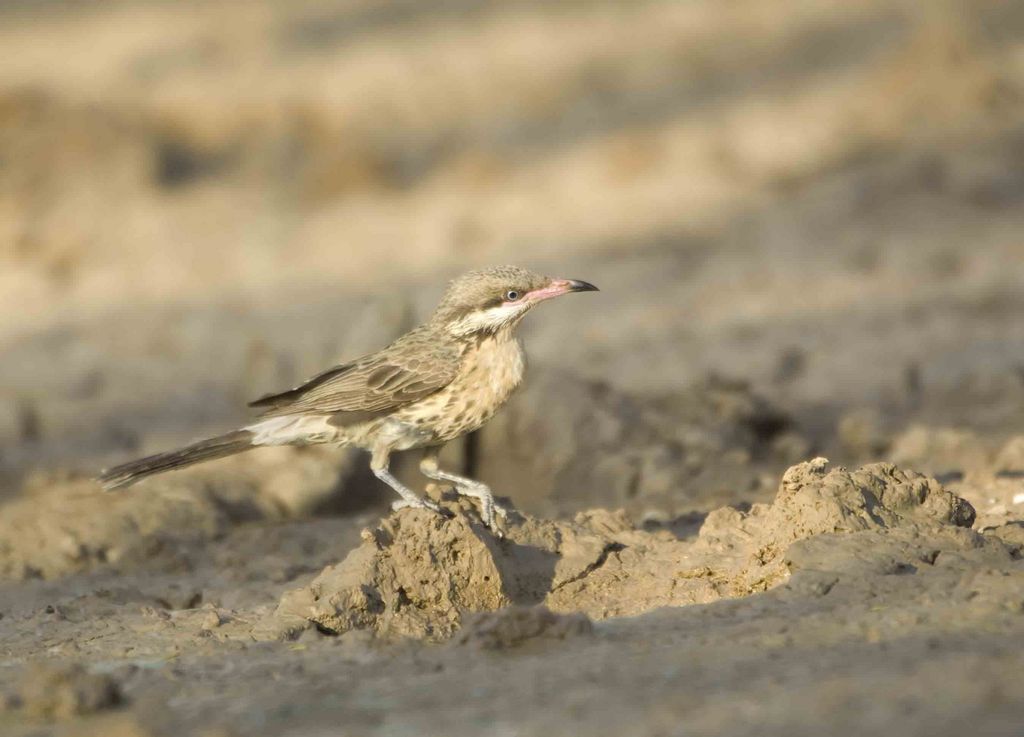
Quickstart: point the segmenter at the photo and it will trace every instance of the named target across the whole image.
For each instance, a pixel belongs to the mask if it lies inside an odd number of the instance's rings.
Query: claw
[[[481,484],[456,484],[456,489],[458,493],[478,499],[481,506],[480,514],[481,520],[486,527],[491,530],[496,537],[504,538],[503,532],[497,528],[495,517],[500,516],[503,520],[507,519],[508,510],[495,502],[488,488]]]
[[[394,512],[406,508],[418,508],[427,509],[436,513],[446,516],[445,510],[437,504],[429,500],[421,499],[414,501],[403,499],[392,502],[391,507]]]
[[[503,538],[504,534],[496,525],[496,515],[505,520],[507,519],[508,511],[503,507],[494,502],[490,497],[485,498],[480,498],[481,504],[481,518],[485,526],[498,538]]]

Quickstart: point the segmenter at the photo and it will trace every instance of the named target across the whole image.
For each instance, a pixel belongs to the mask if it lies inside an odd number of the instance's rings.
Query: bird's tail
[[[218,436],[197,442],[179,449],[146,457],[104,470],[98,479],[107,491],[131,485],[149,476],[246,451],[253,447],[253,433],[248,430],[237,430]]]

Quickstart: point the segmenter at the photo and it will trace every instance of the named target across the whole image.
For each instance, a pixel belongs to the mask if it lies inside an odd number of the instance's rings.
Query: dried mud
[[[919,694],[916,687],[903,687],[902,699],[963,698],[967,681],[1020,665],[1009,650],[984,662],[970,657],[1024,626],[1024,526],[1014,522],[978,527],[974,507],[933,478],[883,462],[848,470],[817,458],[788,469],[772,503],[714,509],[701,523],[636,525],[625,513],[593,510],[562,521],[509,512],[500,539],[482,526],[475,506],[444,488],[431,489],[453,516],[448,518],[423,510],[403,510],[360,530],[365,519],[245,526],[188,542],[194,559],[152,559],[144,570],[120,569],[115,561],[93,573],[3,587],[18,595],[0,623],[11,660],[1,713],[14,734],[29,733],[47,723],[146,735],[215,726],[236,733],[316,730],[342,712],[352,733],[389,731],[413,724],[432,731],[461,728],[459,689],[470,688],[476,707],[511,720],[532,679],[567,684],[569,702],[587,706],[577,722],[600,734],[616,733],[627,694],[620,685],[605,698],[576,684],[579,672],[613,683],[608,666],[640,678],[653,664],[680,677],[725,678],[708,659],[715,652],[737,667],[763,652],[780,667],[798,669],[785,678],[819,699],[847,686],[866,699],[874,682],[857,680],[886,649],[896,649],[905,673],[952,656],[969,669]],[[664,691],[670,680],[649,682],[646,731],[695,698]],[[710,734],[718,723],[743,728],[728,708],[704,697],[696,731]],[[551,728],[558,705],[515,717],[532,734]],[[433,692],[447,707],[429,708],[403,692]],[[1010,704],[1024,693],[1005,681],[994,704]],[[732,679],[764,693],[771,685],[750,674]],[[780,732],[796,723],[789,712],[772,717]],[[50,654],[43,667],[31,654],[40,645]],[[260,717],[237,708],[256,698]],[[306,565],[280,569],[298,553]],[[853,666],[829,665],[835,657],[853,658]],[[432,691],[439,676],[452,687]],[[492,681],[482,689],[471,685],[479,677]]]
[[[973,508],[931,479],[885,463],[850,472],[842,468],[827,470],[827,460],[817,459],[787,470],[774,503],[754,505],[748,513],[725,507],[710,513],[693,541],[679,540],[670,531],[650,532],[635,529],[624,515],[601,510],[581,513],[570,524],[515,515],[498,539],[460,509],[452,521],[420,509],[394,515],[377,528],[363,532],[363,543],[342,562],[325,570],[307,587],[287,593],[276,612],[283,636],[294,636],[303,625],[336,635],[362,628],[382,636],[442,640],[454,635],[466,613],[493,611],[514,605],[539,604],[556,613],[583,613],[594,619],[637,615],[659,607],[701,604],[763,592],[787,580],[792,570],[789,549],[798,542],[818,535],[894,531],[927,547],[930,535],[954,550],[1001,546],[970,532],[958,539],[942,526],[971,527],[976,516]],[[836,540],[836,561],[855,557],[857,548]],[[937,550],[909,560],[932,564]],[[1007,564],[1021,551],[1001,550]]]

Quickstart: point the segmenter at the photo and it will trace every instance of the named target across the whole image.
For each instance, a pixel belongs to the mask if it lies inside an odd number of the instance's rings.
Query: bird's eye
[[[505,299],[508,301],[515,301],[519,299],[520,293],[516,290],[508,290],[505,295]]]

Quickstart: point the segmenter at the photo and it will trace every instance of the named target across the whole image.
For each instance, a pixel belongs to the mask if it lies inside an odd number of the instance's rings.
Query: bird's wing
[[[330,369],[289,391],[260,398],[248,406],[262,409],[267,416],[309,413],[323,414],[352,413],[354,419],[369,419],[428,396],[449,384],[458,372],[459,352],[454,346],[421,344],[399,341],[382,351]]]

